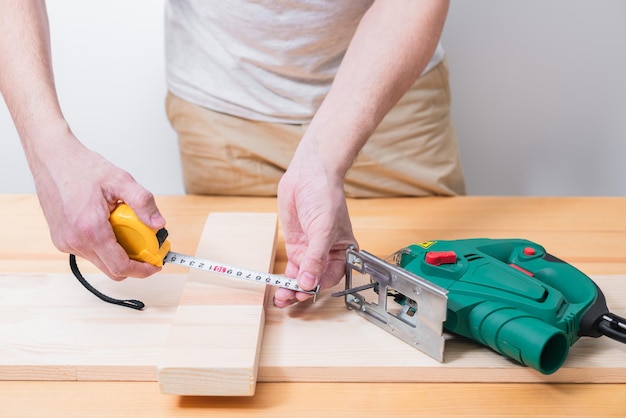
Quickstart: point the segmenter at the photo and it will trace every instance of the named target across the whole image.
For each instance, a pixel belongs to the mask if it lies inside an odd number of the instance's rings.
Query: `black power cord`
[[[602,316],[600,321],[597,325],[598,330],[604,335],[608,337],[626,344],[626,319],[612,313],[607,313]]]

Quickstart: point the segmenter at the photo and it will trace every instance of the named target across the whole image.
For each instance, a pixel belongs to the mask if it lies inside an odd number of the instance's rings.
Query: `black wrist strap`
[[[74,254],[69,254],[69,262],[71,270],[74,275],[83,286],[93,294],[102,300],[109,303],[126,307],[138,310],[142,310],[145,306],[143,302],[136,300],[131,299],[123,300],[110,297],[102,293],[96,289],[90,284],[87,281],[80,272],[76,262],[76,258]]]

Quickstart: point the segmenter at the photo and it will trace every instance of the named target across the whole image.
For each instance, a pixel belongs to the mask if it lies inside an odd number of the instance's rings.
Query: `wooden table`
[[[563,384],[371,383],[258,383],[256,396],[249,398],[224,398],[182,397],[161,395],[156,382],[82,382],[0,381],[0,417],[99,417],[266,416],[270,417],[321,416],[368,416],[386,417],[423,415],[452,416],[626,416],[626,384]],[[626,198],[537,198],[515,197],[460,197],[444,198],[349,200],[349,207],[355,232],[361,247],[377,255],[384,256],[411,242],[476,237],[521,237],[541,243],[551,252],[590,274],[626,274]],[[0,272],[67,272],[67,257],[56,250],[49,239],[47,226],[34,195],[2,195],[0,200],[0,228],[4,238],[0,241]],[[158,203],[167,220],[170,234],[176,237],[176,250],[193,254],[208,213],[214,211],[276,212],[275,200],[264,198],[226,198],[187,196],[158,196]],[[282,236],[279,236],[274,272],[282,272],[286,262]]]

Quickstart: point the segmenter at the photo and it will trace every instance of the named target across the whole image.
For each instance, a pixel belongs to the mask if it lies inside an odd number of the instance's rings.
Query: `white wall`
[[[454,115],[470,194],[539,195],[626,195],[626,3],[621,0],[453,0],[443,39],[451,67]],[[166,119],[163,107],[165,91],[162,38],[162,1],[146,0],[55,0],[48,3],[52,30],[55,73],[63,109],[74,130],[82,141],[134,175],[139,181],[156,194],[183,193],[176,139]],[[4,105],[0,105],[0,193],[34,192],[34,188],[12,123]]]
[[[176,137],[167,120],[164,109],[164,101],[166,90],[164,73],[163,28],[163,1],[147,0],[56,0],[47,2],[51,29],[53,60],[57,86],[63,111],[73,130],[81,141],[133,175],[137,180],[154,193],[165,194],[183,193]],[[34,192],[34,187],[12,122],[4,104],[0,105],[0,141],[4,147],[0,155],[0,193]]]
[[[546,195],[626,195],[626,2],[619,0],[508,0],[453,0],[443,39],[449,55],[453,101],[453,113],[460,141],[469,194]]]

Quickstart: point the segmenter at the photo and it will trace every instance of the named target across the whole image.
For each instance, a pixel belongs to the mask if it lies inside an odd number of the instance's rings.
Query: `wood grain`
[[[192,315],[189,328],[180,329],[181,335],[169,335],[171,324],[197,307],[204,288],[204,283],[186,283],[183,274],[162,273],[148,280],[128,280],[116,283],[101,275],[91,275],[88,279],[104,291],[116,296],[140,298],[148,307],[140,312],[103,303],[81,287],[71,275],[54,274],[46,275],[0,275],[0,361],[0,380],[157,381],[157,368],[168,337],[188,344],[173,349],[174,361],[202,359],[213,363],[218,358],[221,367],[240,358],[242,353],[230,359],[219,351],[222,343],[255,346],[249,334],[234,332],[238,327],[247,326],[251,315],[246,304],[231,309],[227,319],[220,311],[229,305],[205,305],[208,317]],[[255,381],[272,382],[292,381],[381,382],[626,382],[626,351],[624,345],[606,338],[580,340],[573,346],[563,367],[555,374],[547,376],[516,364],[478,344],[459,338],[447,340],[444,363],[439,363],[346,309],[342,299],[333,299],[325,291],[316,304],[306,303],[286,310],[267,305],[263,338]],[[626,316],[626,276],[593,276],[606,295],[609,306],[616,313]],[[185,311],[177,313],[178,303],[184,288],[192,293]],[[229,329],[210,328],[216,318],[227,322]],[[205,379],[208,372],[199,370],[193,379]],[[252,378],[250,373],[244,380],[247,388]],[[179,355],[174,354],[179,350],[191,350]]]
[[[406,417],[517,417],[570,418],[575,417],[624,418],[626,385],[566,384],[502,384],[484,383],[480,384],[462,383],[457,384],[417,383],[259,383],[255,397],[181,397],[161,394],[156,383],[133,382],[0,382],[0,416],[15,418],[96,418],[129,417],[137,418],[218,417],[264,417],[273,418],[318,417],[332,418],[359,417],[391,418]]]
[[[121,298],[134,298],[142,300],[147,306],[142,312],[105,303],[84,289],[71,274],[34,274],[0,274],[0,379],[35,380],[143,380],[156,381],[156,364],[164,344],[181,295],[186,276],[181,274],[158,274],[148,280],[130,279],[116,283],[100,273],[85,275],[93,285],[104,293]]]
[[[424,416],[505,417],[622,417],[626,408],[626,384],[498,383],[321,383],[258,383],[255,397],[183,397],[161,394],[157,382],[118,382],[111,378],[106,382],[68,381],[0,381],[0,417],[110,417],[115,416],[156,417],[244,416],[248,417],[343,416],[402,417]],[[348,205],[355,232],[362,248],[383,257],[412,241],[477,237],[523,237],[542,243],[552,253],[568,261],[600,282],[600,275],[624,276],[626,269],[626,197],[517,197],[470,196],[455,198],[406,198],[349,200]],[[113,306],[97,312],[104,304],[82,289],[68,273],[67,255],[58,252],[51,243],[45,221],[35,195],[0,195],[0,229],[4,232],[0,244],[0,272],[13,273],[10,282],[22,281],[28,300],[37,292],[44,294],[54,288],[58,292],[52,313],[44,308],[15,303],[0,318],[3,328],[25,312],[30,314],[19,325],[28,328],[47,315],[56,315],[61,324],[67,314],[74,322],[90,311],[85,321],[105,324]],[[157,196],[157,203],[167,219],[175,250],[191,254],[197,247],[204,222],[210,211],[276,212],[276,200],[271,198],[190,196]],[[0,360],[12,358],[11,350],[29,351],[48,367],[55,370],[55,357],[68,348],[60,339],[46,339],[35,333],[24,348],[18,346],[20,335],[8,334],[14,339],[2,340]],[[145,280],[132,280],[116,283],[97,275],[90,278],[103,286],[110,282],[116,288],[107,290],[113,294],[129,284],[140,286],[128,294],[139,299],[159,282],[187,270],[167,265],[162,273]],[[281,314],[305,324],[315,323],[313,309],[284,310]],[[281,273],[286,263],[283,239],[279,230],[274,272]],[[299,337],[277,333],[282,339],[299,350],[306,349],[309,341],[295,342]],[[59,367],[53,374],[76,380],[75,368]],[[260,378],[278,373],[275,363],[265,367],[261,358]],[[40,287],[26,273],[47,277],[52,273],[60,273]],[[157,357],[144,336],[146,363]],[[12,298],[13,290],[5,297],[6,284],[4,280],[0,285],[3,306]],[[311,348],[317,356],[331,356],[333,349]],[[98,272],[93,266],[83,262],[80,267],[85,271]],[[156,294],[168,293],[168,287],[155,286]],[[275,313],[269,310],[265,323],[270,324]],[[169,321],[173,317],[178,303],[173,301]],[[97,326],[85,327],[92,333],[102,332]],[[114,355],[109,352],[107,364],[113,364]],[[597,340],[589,339],[595,353]],[[64,294],[71,289],[79,289],[77,294]],[[323,381],[325,371],[320,371],[316,376]],[[77,309],[75,305],[84,303],[90,307]],[[5,378],[20,379],[16,375],[4,374]],[[130,350],[139,340],[130,339]],[[294,370],[285,370],[284,375],[296,374]],[[151,379],[156,379],[156,370],[153,366]],[[149,318],[148,325],[162,318]],[[265,345],[270,341],[266,326]],[[185,284],[182,280],[177,288],[180,292]],[[141,330],[143,325],[133,325],[134,330]],[[350,320],[362,319],[353,314]],[[330,320],[343,320],[331,315]],[[369,328],[384,333],[373,325]],[[361,332],[350,328],[349,333]],[[113,333],[116,327],[107,327]]]
[[[158,380],[163,393],[185,395],[252,396],[256,387],[259,356],[264,327],[266,290],[264,285],[228,278],[220,274],[197,270],[191,270],[158,365]],[[277,215],[269,213],[213,213],[208,217],[196,254],[197,256],[257,271],[268,272],[272,270],[277,226]]]

